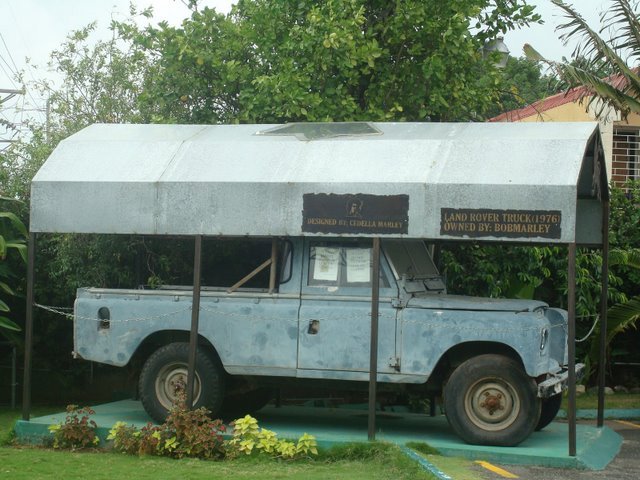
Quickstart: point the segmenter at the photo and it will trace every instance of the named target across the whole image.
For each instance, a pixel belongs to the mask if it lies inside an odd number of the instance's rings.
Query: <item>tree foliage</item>
[[[559,27],[564,32],[561,36],[562,41],[578,40],[578,45],[573,53],[574,62],[558,62],[546,60],[530,45],[525,45],[525,52],[530,59],[543,62],[550,66],[569,87],[583,87],[585,91],[584,97],[589,97],[588,106],[593,106],[598,117],[607,113],[608,108],[613,108],[625,117],[630,113],[640,114],[640,78],[637,68],[633,68],[640,59],[640,20],[637,14],[638,2],[631,0],[610,0],[611,6],[601,17],[601,27],[599,31],[594,30],[574,7],[565,3],[561,0],[551,0],[564,12],[567,22]],[[613,77],[601,78],[602,70],[610,71]],[[605,32],[609,34],[608,39],[602,36]]]
[[[540,64],[526,58],[519,58],[509,57],[507,64],[503,72],[503,84],[498,101],[487,113],[488,117],[496,116],[503,112],[514,110],[530,105],[539,100],[562,91],[562,85],[556,76],[543,74]]]
[[[97,24],[93,23],[86,27],[71,33],[60,47],[51,53],[50,67],[65,79],[60,88],[55,89],[45,84],[41,85],[49,99],[51,114],[47,130],[53,141],[59,140],[93,123],[134,123],[142,120],[137,103],[142,90],[142,81],[144,73],[149,66],[146,57],[120,40],[115,35],[108,41],[101,40],[95,41],[92,37]]]
[[[336,0],[318,1],[240,0],[227,17],[209,9],[197,10],[177,28],[166,24],[140,29],[132,21],[117,24],[119,31],[151,59],[154,67],[149,73],[141,99],[148,121],[199,123],[377,120],[445,121],[474,119],[483,114],[496,99],[499,91],[500,75],[491,58],[482,55],[485,42],[506,31],[539,20],[532,8],[518,0],[460,0],[449,2],[426,0],[391,2],[384,0]]]
[[[16,339],[6,331],[20,331],[18,324],[7,316],[10,311],[9,306],[5,300],[7,296],[16,296],[14,283],[20,281],[20,277],[16,270],[15,256],[12,252],[17,252],[18,265],[21,262],[26,263],[26,242],[27,232],[26,228],[15,213],[8,211],[0,211],[0,334],[12,340]],[[0,197],[0,202],[14,202],[15,200],[3,197]]]

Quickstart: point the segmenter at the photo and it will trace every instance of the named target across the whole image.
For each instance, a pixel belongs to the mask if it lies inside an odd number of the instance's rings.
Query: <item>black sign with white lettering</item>
[[[561,238],[561,211],[557,210],[544,211],[540,210],[504,210],[482,209],[461,209],[441,208],[441,225],[440,234],[444,235],[473,238],[490,236],[495,237],[518,238],[544,238],[557,239]]]
[[[303,194],[303,216],[302,231],[312,233],[385,234],[408,234],[408,217],[409,199],[408,195],[335,194],[320,194]]]

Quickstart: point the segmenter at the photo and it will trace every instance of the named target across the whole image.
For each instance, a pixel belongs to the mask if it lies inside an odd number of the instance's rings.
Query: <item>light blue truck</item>
[[[568,246],[568,306],[575,301],[572,254],[577,246],[605,246],[608,197],[605,155],[597,122],[466,122],[460,123],[306,122],[277,125],[233,125],[93,124],[62,141],[32,179],[30,232],[114,235],[174,236],[216,239],[277,239],[279,258],[271,257],[268,289],[206,287],[202,289],[195,401],[220,416],[234,406],[249,412],[268,399],[266,386],[339,384],[339,388],[366,388],[369,378],[372,295],[372,245],[382,239],[382,256],[377,374],[380,389],[441,398],[451,426],[466,442],[514,446],[555,417],[565,383],[574,383],[566,368],[574,363],[574,321],[567,322],[567,313],[535,301],[474,298],[448,295],[425,243],[476,242]],[[186,377],[193,286],[122,290],[89,288],[79,290],[75,307],[75,354],[82,359],[139,370],[139,396],[152,418],[162,420]],[[570,436],[576,430],[570,414]]]
[[[441,398],[451,428],[468,443],[494,445],[517,445],[535,430],[543,428],[556,417],[567,378],[567,313],[539,301],[480,298],[449,295],[432,258],[432,248],[419,239],[382,239],[377,379],[381,389]],[[215,417],[231,406],[256,409],[269,400],[265,386],[288,385],[307,380],[315,384],[329,381],[343,388],[366,388],[369,379],[372,255],[372,239],[341,238],[279,237],[277,279],[275,289],[202,287],[194,401],[195,406],[207,406]],[[138,391],[146,411],[157,421],[162,421],[175,398],[176,387],[186,381],[192,294],[192,286],[166,286],[156,289],[123,290],[92,288],[79,288],[75,304],[74,353],[79,358],[116,366],[140,365]]]

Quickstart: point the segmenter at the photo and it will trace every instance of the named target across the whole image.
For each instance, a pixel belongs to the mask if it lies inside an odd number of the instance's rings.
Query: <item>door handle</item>
[[[320,322],[319,320],[310,320],[307,332],[308,334],[313,335],[317,334],[319,330],[319,326]]]

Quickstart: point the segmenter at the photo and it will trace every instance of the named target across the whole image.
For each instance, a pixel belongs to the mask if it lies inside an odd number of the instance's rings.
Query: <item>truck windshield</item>
[[[387,257],[391,263],[393,272],[397,280],[401,280],[401,283],[406,292],[414,294],[429,291],[441,293],[445,292],[446,288],[442,279],[433,261],[429,250],[423,241],[417,240],[388,240],[383,243],[383,248]]]
[[[372,249],[370,244],[346,244],[334,242],[311,242],[309,254],[309,272],[308,285],[313,286],[360,287],[371,287],[372,269]],[[389,284],[381,269],[380,274],[380,287],[388,288]]]

